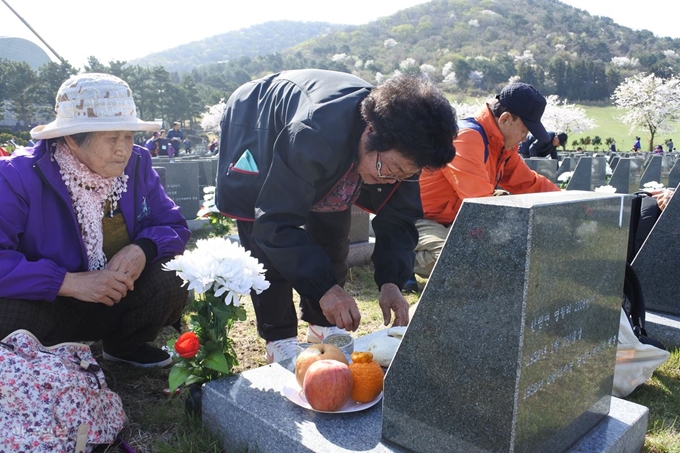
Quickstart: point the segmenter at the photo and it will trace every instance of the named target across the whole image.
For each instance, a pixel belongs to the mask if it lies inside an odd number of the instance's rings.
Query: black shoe
[[[109,361],[114,361],[127,363],[134,366],[143,368],[162,367],[168,366],[172,363],[172,359],[168,353],[160,348],[145,343],[132,353],[115,357],[103,350],[103,359]]]
[[[403,293],[415,293],[419,292],[419,289],[415,275],[414,273],[409,280],[405,283],[402,289]]]

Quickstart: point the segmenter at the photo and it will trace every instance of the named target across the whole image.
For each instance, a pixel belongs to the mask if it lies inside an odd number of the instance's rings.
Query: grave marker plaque
[[[630,208],[621,195],[575,191],[469,199],[464,202],[385,379],[382,428],[383,438],[415,452],[451,451],[470,452],[564,452],[609,413],[623,283]]]

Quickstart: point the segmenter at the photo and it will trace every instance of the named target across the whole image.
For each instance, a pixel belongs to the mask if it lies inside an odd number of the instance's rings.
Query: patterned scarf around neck
[[[104,206],[108,200],[110,204],[110,215],[112,216],[122,195],[127,189],[128,175],[124,174],[117,177],[106,178],[95,173],[73,156],[66,144],[58,143],[53,157],[59,166],[63,181],[68,189],[81,230],[81,234],[86,250],[88,258],[88,270],[95,270],[104,268],[107,262],[103,249],[103,234],[102,219],[104,215]]]

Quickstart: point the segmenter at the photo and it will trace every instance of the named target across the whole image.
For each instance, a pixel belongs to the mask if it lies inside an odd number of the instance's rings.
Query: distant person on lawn
[[[468,198],[492,196],[499,189],[515,194],[556,191],[561,189],[543,176],[530,169],[518,153],[518,144],[525,140],[528,132],[542,142],[548,142],[553,138],[540,122],[547,101],[533,86],[522,83],[513,83],[508,85],[474,117],[459,121],[460,132],[454,141],[457,156],[442,169],[424,169],[420,178],[421,198],[425,217],[417,222],[419,240],[416,249],[415,273],[425,278],[429,276],[443,247],[451,225],[454,221],[464,199]]]
[[[376,87],[353,75],[331,71],[308,69],[281,72],[247,83],[236,90],[229,99],[222,121],[216,196],[219,211],[236,218],[241,243],[265,266],[270,288],[259,295],[252,293],[259,335],[265,339],[268,363],[296,356],[298,319],[292,297],[293,288],[300,294],[301,318],[308,323],[307,341],[319,342],[329,334],[358,328],[361,318],[355,299],[343,287],[347,275],[351,206],[355,204],[377,214],[373,222],[376,240],[372,257],[385,325],[405,326],[408,322],[408,304],[400,290],[412,273],[417,233],[414,221],[422,215],[416,174],[423,168],[440,168],[454,157],[453,139],[457,133],[455,110],[433,84],[421,77],[402,75],[393,78]]]
[[[45,345],[76,341],[102,341],[103,358],[145,368],[172,364],[167,352],[150,344],[163,328],[179,320],[189,293],[175,273],[164,271],[160,265],[184,251],[190,235],[186,222],[179,209],[165,193],[147,150],[133,143],[134,131],[158,131],[159,124],[138,119],[130,88],[123,80],[108,74],[87,73],[71,77],[62,84],[56,95],[56,120],[32,129],[31,136],[38,141],[34,147],[15,151],[11,157],[0,159],[0,257],[0,340],[17,329],[27,329]]]
[[[550,140],[548,141],[540,141],[530,133],[528,134],[526,139],[521,144],[518,151],[523,158],[540,157],[549,157],[554,160],[558,160],[557,149],[559,147],[564,147],[569,136],[565,133],[549,132]]]

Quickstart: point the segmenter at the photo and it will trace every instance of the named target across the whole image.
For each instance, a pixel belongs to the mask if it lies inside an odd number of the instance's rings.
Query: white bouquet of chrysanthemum
[[[267,289],[269,285],[264,276],[265,268],[239,244],[228,239],[215,237],[208,239],[198,240],[195,249],[187,252],[163,265],[165,270],[176,271],[178,276],[185,282],[189,284],[188,289],[202,294],[212,290],[215,297],[220,297],[226,292],[225,303],[238,306],[238,296],[249,294],[250,290],[254,290],[258,294]]]
[[[574,172],[572,171],[568,171],[563,173],[557,178],[558,183],[559,181],[560,183],[560,187],[564,189],[568,184],[572,177]]]
[[[229,234],[232,225],[232,221],[229,217],[225,216],[221,213],[216,205],[215,195],[216,187],[214,186],[206,186],[203,190],[204,194],[203,199],[203,203],[197,214],[197,219],[209,219],[214,231],[217,236],[225,236]]]
[[[643,185],[643,189],[647,191],[660,190],[665,188],[664,184],[660,183],[656,181],[652,181],[648,182]]]
[[[238,304],[240,297],[249,294],[251,290],[259,294],[270,286],[265,277],[265,268],[240,245],[225,238],[216,237],[197,241],[195,249],[188,251],[164,264],[164,270],[174,271],[195,294],[189,306],[190,310],[188,330],[177,339],[171,339],[168,343],[168,348],[177,352],[174,357],[176,361],[169,375],[169,383],[171,392],[181,385],[197,384],[230,374],[234,366],[238,365],[236,355],[229,332],[235,321],[242,321],[246,319],[245,309]]]
[[[610,185],[605,185],[603,186],[595,187],[594,192],[605,193],[615,193],[617,189],[614,187]]]

